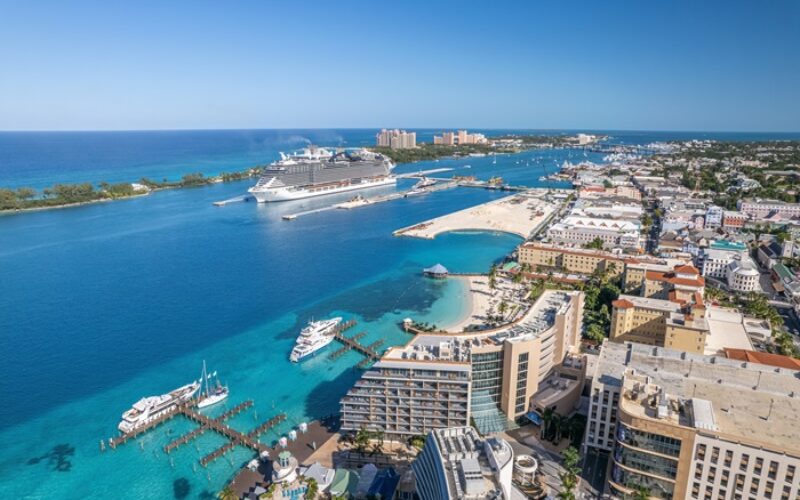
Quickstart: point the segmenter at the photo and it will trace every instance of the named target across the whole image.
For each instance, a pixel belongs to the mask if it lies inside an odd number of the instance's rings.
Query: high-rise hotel
[[[583,375],[577,354],[583,311],[583,292],[546,291],[518,322],[497,329],[455,334],[419,334],[405,346],[391,349],[371,369],[366,372],[341,401],[342,430],[355,431],[361,428],[384,431],[387,438],[399,440],[415,435],[424,435],[435,429],[475,424],[483,434],[508,429],[515,420],[536,409],[537,394],[549,405],[560,409],[561,401],[553,398],[552,387],[568,387],[577,395],[582,387]]]

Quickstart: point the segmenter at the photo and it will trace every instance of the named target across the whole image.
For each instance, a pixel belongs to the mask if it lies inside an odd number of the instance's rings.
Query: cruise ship
[[[271,202],[292,200],[395,184],[397,179],[390,173],[394,165],[388,157],[362,149],[358,150],[340,150],[333,152],[327,149],[311,146],[289,155],[281,153],[281,159],[265,167],[257,184],[248,190],[258,202]]]
[[[192,399],[200,387],[200,381],[196,381],[159,396],[144,397],[135,403],[132,408],[123,413],[121,422],[119,423],[118,428],[122,433],[127,434],[143,426],[159,417],[177,405],[184,403]]]
[[[302,330],[290,355],[290,361],[294,362],[298,362],[304,358],[309,356],[331,343],[334,339],[336,326],[342,321],[341,316],[327,320],[319,321],[312,321]]]

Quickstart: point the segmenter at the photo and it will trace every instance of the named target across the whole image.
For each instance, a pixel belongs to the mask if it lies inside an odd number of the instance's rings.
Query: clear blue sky
[[[492,2],[336,1],[32,1],[0,0],[0,130],[364,127],[445,127],[685,130],[800,131],[800,1],[696,1]]]

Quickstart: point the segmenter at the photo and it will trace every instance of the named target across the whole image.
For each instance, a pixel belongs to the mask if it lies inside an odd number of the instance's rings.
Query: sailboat
[[[497,163],[496,154],[496,152],[493,156],[493,159],[492,164],[496,164]]]
[[[227,386],[223,386],[219,381],[216,370],[211,374],[207,374],[206,363],[204,359],[201,381],[201,389],[200,398],[197,404],[198,408],[204,408],[215,404],[227,398],[229,393],[229,390]],[[208,382],[211,378],[215,379],[213,385]]]

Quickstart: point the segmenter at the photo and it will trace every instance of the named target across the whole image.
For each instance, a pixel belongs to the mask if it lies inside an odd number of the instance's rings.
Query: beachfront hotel
[[[472,426],[433,430],[428,436],[422,451],[411,465],[415,475],[418,496],[426,500],[474,500],[493,499],[500,500],[512,498],[512,476],[514,464],[512,447],[504,440],[499,438],[483,439]]]
[[[444,333],[418,334],[405,346],[392,348],[369,370],[360,379],[341,401],[342,430],[355,432],[361,428],[384,431],[387,438],[400,440],[441,428],[469,425],[471,419],[482,434],[513,428],[513,420],[525,417],[534,406],[535,397],[560,379],[583,381],[582,365],[575,360],[580,339],[583,311],[583,292],[545,291],[521,319],[510,325],[495,329],[455,334]]]
[[[611,452],[611,465],[608,480],[612,495],[623,497],[642,487],[653,498],[730,499],[772,499],[795,500],[800,496],[800,371],[716,356],[707,356],[631,343],[621,344],[605,341],[592,378],[588,424],[583,448]]]
[[[416,133],[396,129],[392,130],[382,129],[376,136],[376,145],[379,147],[388,147],[392,149],[408,149],[416,147]]]

